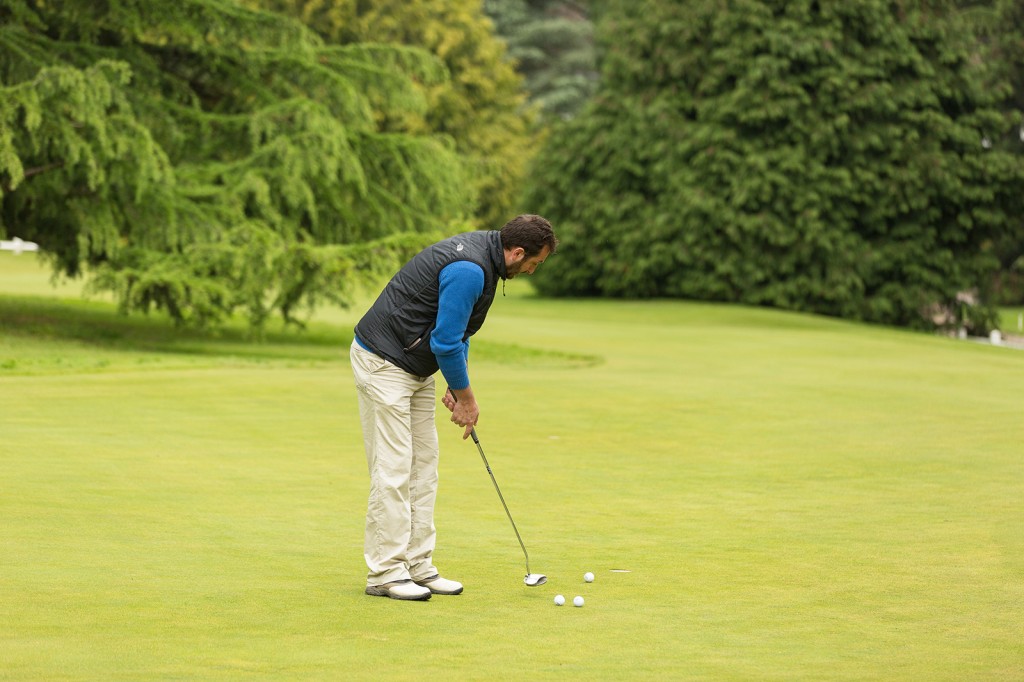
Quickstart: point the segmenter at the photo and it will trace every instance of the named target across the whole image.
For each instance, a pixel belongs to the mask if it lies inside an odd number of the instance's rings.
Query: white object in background
[[[6,250],[13,251],[15,255],[19,255],[24,251],[38,251],[38,243],[24,241],[17,237],[15,237],[11,240],[0,240],[0,250]]]
[[[1001,345],[1002,341],[1002,336],[1000,330],[992,330],[989,335],[990,343],[994,345]]]

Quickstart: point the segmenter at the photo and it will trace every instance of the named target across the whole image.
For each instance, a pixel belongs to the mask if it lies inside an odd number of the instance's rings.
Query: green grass
[[[542,301],[511,281],[474,344],[473,377],[482,408],[480,439],[531,554],[531,568],[550,577],[542,588],[524,587],[522,554],[475,449],[439,414],[442,454],[437,560],[444,573],[467,584],[462,596],[408,604],[364,596],[361,545],[367,481],[346,348],[356,311],[325,311],[306,336],[273,329],[264,343],[248,343],[240,326],[215,335],[176,331],[162,319],[120,318],[108,302],[82,303],[69,288],[51,291],[33,261],[0,253],[0,680],[312,680],[355,679],[1018,680],[1024,678],[1024,425],[1024,352],[768,310],[674,302]],[[588,600],[582,609],[551,604],[556,593]]]

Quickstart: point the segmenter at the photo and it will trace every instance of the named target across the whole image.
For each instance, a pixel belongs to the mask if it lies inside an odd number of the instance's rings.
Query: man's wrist
[[[466,388],[460,389],[454,389],[450,387],[448,389],[458,403],[475,404],[475,396],[471,388],[467,386]]]

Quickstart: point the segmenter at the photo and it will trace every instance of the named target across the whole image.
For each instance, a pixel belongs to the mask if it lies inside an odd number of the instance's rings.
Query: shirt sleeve
[[[484,275],[481,266],[469,261],[456,261],[443,268],[439,275],[439,297],[437,323],[430,339],[430,346],[437,359],[441,371],[450,388],[463,389],[469,387],[469,380],[467,363],[468,341],[465,336],[472,310],[483,291]]]

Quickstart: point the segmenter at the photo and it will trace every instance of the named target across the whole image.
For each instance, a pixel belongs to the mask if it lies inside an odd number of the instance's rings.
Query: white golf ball
[[[554,597],[554,601],[555,605],[560,606],[565,604],[565,600],[564,596],[559,594]]]
[[[587,572],[584,574],[584,578],[585,582],[590,583],[594,581],[594,574],[591,572]]]
[[[574,606],[578,607],[582,607],[584,604],[584,600],[582,596],[576,596],[573,601]]]

